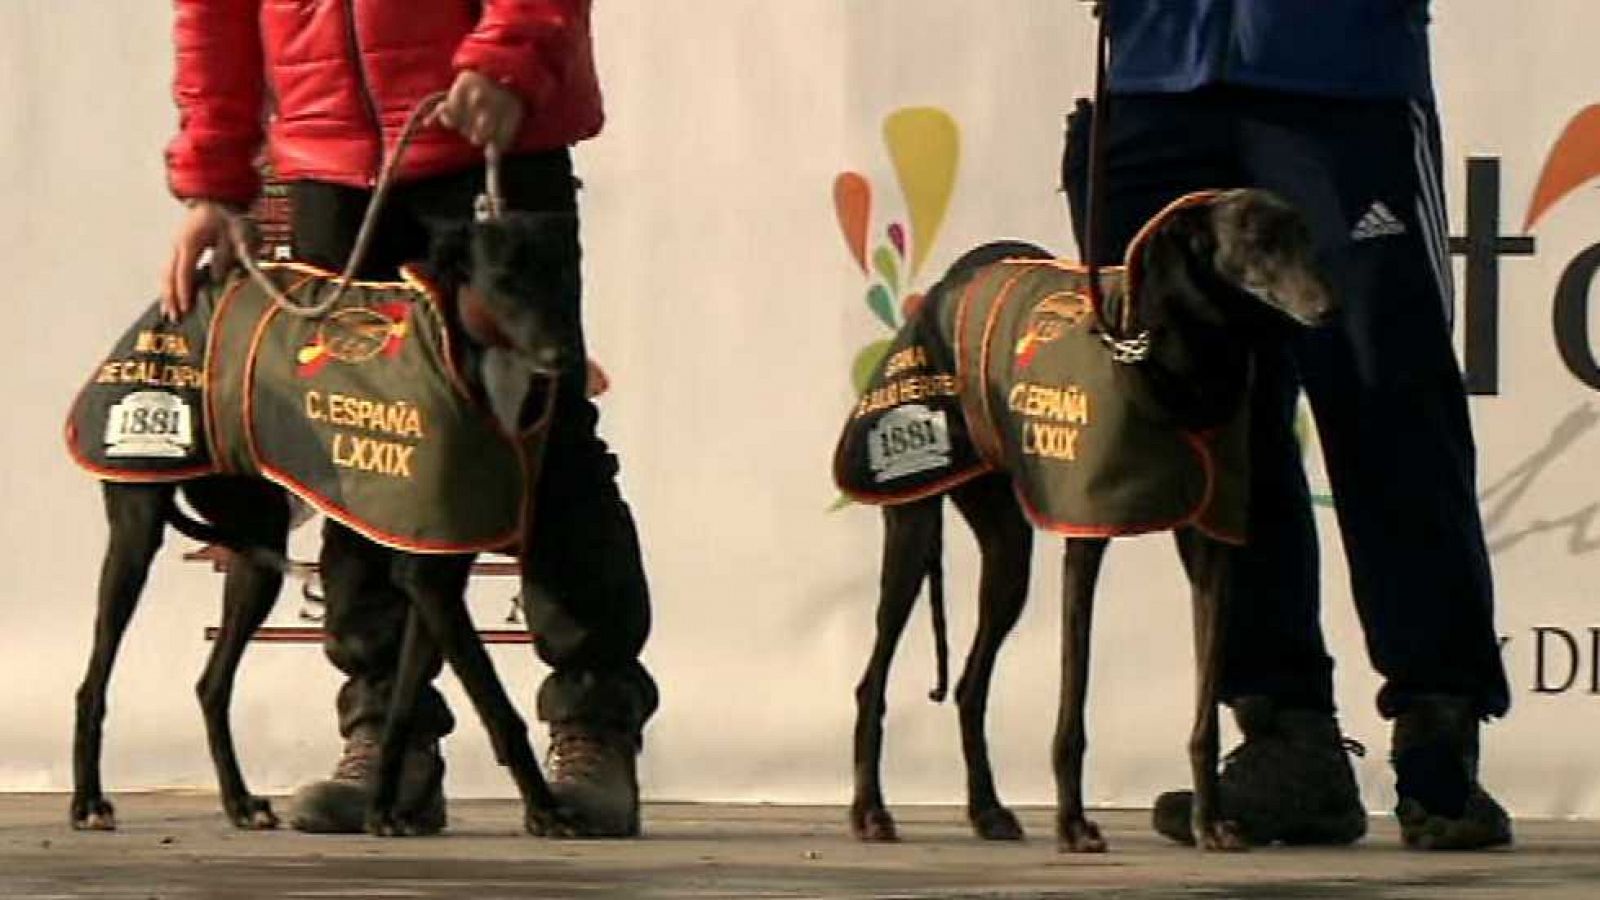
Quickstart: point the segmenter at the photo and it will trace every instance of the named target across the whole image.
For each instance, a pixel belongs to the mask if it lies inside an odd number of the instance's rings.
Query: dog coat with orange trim
[[[402,282],[355,282],[331,312],[310,320],[283,313],[254,281],[241,275],[202,294],[195,310],[178,323],[169,323],[154,306],[126,333],[78,396],[67,426],[67,441],[75,461],[101,479],[116,481],[178,481],[206,474],[255,475],[272,480],[345,525],[384,545],[415,552],[468,552],[498,549],[515,541],[520,531],[523,473],[520,449],[487,410],[471,399],[458,374],[438,291],[410,270]],[[263,266],[266,274],[285,294],[315,298],[335,279],[330,273],[293,264]]]
[[[1119,382],[1128,375],[1101,339],[1087,289],[1087,273],[1074,263],[1017,258],[978,268],[964,291],[941,293],[924,305],[900,331],[849,417],[835,454],[834,474],[838,487],[853,500],[877,504],[901,503],[937,494],[990,470],[1009,472],[1027,517],[1036,527],[1077,537],[1133,535],[1191,524],[1222,541],[1243,542],[1247,496],[1247,419],[1244,407],[1226,426],[1204,434],[1185,431],[1137,408]],[[1108,312],[1126,311],[1138,273],[1125,266],[1101,269]],[[1136,259],[1149,225],[1127,255]]]

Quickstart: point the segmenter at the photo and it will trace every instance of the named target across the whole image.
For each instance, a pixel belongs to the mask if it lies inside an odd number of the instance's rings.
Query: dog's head
[[[506,212],[498,218],[440,232],[435,239],[433,264],[456,286],[461,327],[480,347],[508,349],[527,369],[550,376],[582,362],[580,319],[580,252],[577,217],[569,213]]]
[[[1289,326],[1315,327],[1328,323],[1335,310],[1335,298],[1317,269],[1311,235],[1301,215],[1291,206],[1264,190],[1241,189],[1185,199],[1152,222],[1129,263],[1137,272],[1136,319],[1151,335],[1150,357],[1130,383],[1147,410],[1195,429],[1217,424],[1231,415],[1243,398],[1254,352],[1264,342],[1284,341]]]
[[[1310,231],[1299,211],[1270,192],[1254,189],[1222,191],[1211,200],[1194,208],[1187,237],[1203,275],[1206,269],[1219,281],[1235,290],[1214,299],[1223,304],[1225,313],[1238,311],[1227,306],[1229,300],[1245,296],[1303,326],[1316,327],[1326,324],[1335,312],[1337,302],[1318,270]]]

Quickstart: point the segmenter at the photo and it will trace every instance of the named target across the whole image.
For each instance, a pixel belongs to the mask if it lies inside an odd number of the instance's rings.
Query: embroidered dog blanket
[[[1118,380],[1127,376],[1099,336],[1084,270],[1073,263],[1017,258],[978,268],[964,290],[938,292],[903,327],[849,417],[835,454],[834,475],[839,488],[854,500],[877,504],[901,503],[936,494],[990,470],[1009,472],[1024,511],[1035,526],[1069,536],[1104,537],[1145,533],[1190,524],[1223,541],[1243,541],[1247,498],[1246,415],[1243,409],[1228,425],[1207,434],[1189,433],[1146,413],[1131,402]],[[1127,266],[1101,269],[1108,314],[1115,320],[1134,296]]]
[[[470,552],[503,548],[519,536],[524,472],[518,445],[461,384],[437,289],[409,269],[401,282],[355,282],[329,314],[309,320],[282,311],[259,285],[244,275],[202,292],[196,309],[178,323],[167,322],[153,306],[129,330],[79,394],[67,424],[67,441],[75,461],[101,479],[117,481],[176,481],[210,473],[256,475],[272,480],[345,525],[384,545],[415,552]],[[267,278],[301,304],[318,297],[336,276],[304,265],[263,265]]]

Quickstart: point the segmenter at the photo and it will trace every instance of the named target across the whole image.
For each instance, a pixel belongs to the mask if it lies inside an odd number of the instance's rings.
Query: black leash
[[[1083,248],[1091,307],[1103,342],[1116,362],[1129,364],[1141,362],[1148,357],[1150,348],[1148,330],[1129,334],[1109,320],[1100,277],[1099,248],[1103,229],[1106,187],[1106,136],[1110,122],[1108,80],[1110,35],[1109,22],[1110,0],[1095,0],[1092,12],[1097,19],[1093,111],[1091,116],[1088,169],[1085,204],[1086,214]],[[1123,325],[1131,325],[1131,298],[1124,298]]]
[[[1107,81],[1109,36],[1108,15],[1109,0],[1095,0],[1092,13],[1097,19],[1093,110],[1091,116],[1086,203],[1085,245],[1083,249],[1089,277],[1089,290],[1095,313],[1103,330],[1109,325],[1104,319],[1103,300],[1099,278],[1098,252],[1104,217],[1105,171],[1105,132],[1109,122],[1107,98]]]

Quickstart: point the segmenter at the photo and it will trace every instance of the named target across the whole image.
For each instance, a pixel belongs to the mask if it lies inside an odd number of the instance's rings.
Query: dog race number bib
[[[175,394],[164,391],[139,390],[129,394],[109,408],[104,440],[106,457],[161,458],[187,458],[195,448],[194,418],[190,405]]]
[[[899,333],[869,379],[869,386],[856,404],[835,454],[836,481],[847,495],[864,502],[881,503],[904,502],[940,492],[985,470],[968,436],[951,364],[937,335],[937,324],[921,309]]]
[[[76,399],[67,424],[67,445],[78,464],[102,477],[128,481],[179,480],[210,472],[215,469],[201,430],[205,402],[204,369],[207,352],[207,324],[211,316],[211,294],[203,291],[195,312],[178,322],[168,322],[153,303],[116,343],[107,360],[96,369]]]

